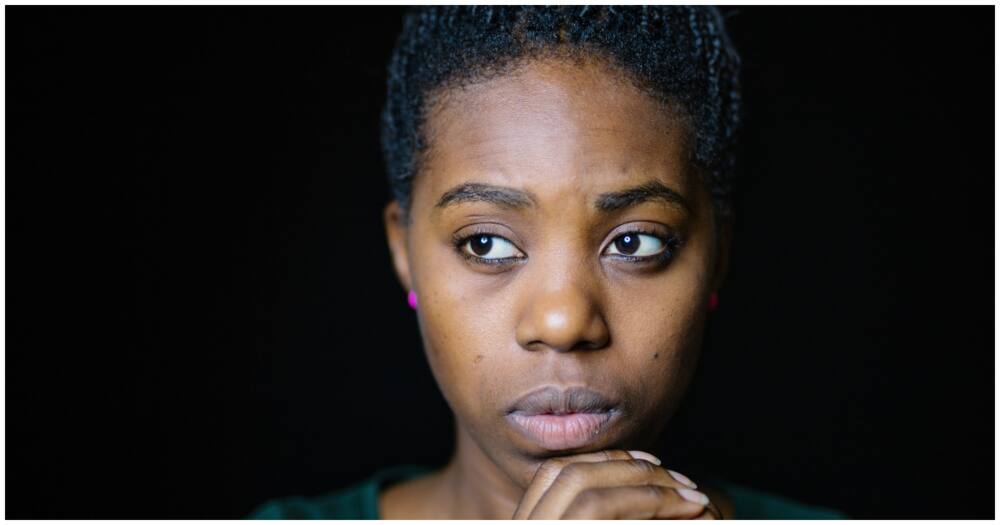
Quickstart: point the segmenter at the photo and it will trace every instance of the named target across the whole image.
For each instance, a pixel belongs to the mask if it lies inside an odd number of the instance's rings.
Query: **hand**
[[[721,513],[704,494],[693,489],[696,485],[684,476],[659,466],[660,461],[655,456],[639,451],[606,450],[597,452],[548,459],[539,467],[515,511],[513,519],[722,519]]]

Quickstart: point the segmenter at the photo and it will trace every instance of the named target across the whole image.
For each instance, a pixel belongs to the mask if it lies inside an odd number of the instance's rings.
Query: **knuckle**
[[[569,486],[578,486],[584,482],[587,476],[587,464],[583,463],[571,463],[562,468],[556,481]]]
[[[645,485],[644,488],[651,498],[664,499],[666,491],[665,487],[657,485]]]
[[[631,455],[627,452],[623,450],[613,449],[608,449],[604,451],[604,452],[608,460],[628,460],[633,459]]]
[[[544,476],[551,477],[558,475],[561,470],[565,467],[567,463],[564,459],[558,458],[549,458],[540,465],[538,472]]]
[[[651,475],[657,470],[657,466],[647,461],[643,460],[632,460],[630,462],[633,468],[643,474]]]
[[[556,457],[557,458],[548,458],[542,463],[540,468],[548,470],[555,469],[561,469],[566,463],[565,459]]]
[[[577,511],[587,515],[592,515],[594,510],[599,507],[602,499],[599,491],[590,489],[586,489],[579,492],[575,497],[573,501],[573,506]]]

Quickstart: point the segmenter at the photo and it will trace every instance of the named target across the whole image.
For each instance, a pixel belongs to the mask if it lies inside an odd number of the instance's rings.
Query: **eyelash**
[[[619,260],[642,265],[662,266],[669,262],[675,255],[675,251],[684,245],[684,241],[673,232],[665,236],[647,228],[637,227],[621,233],[611,240],[611,244],[622,236],[641,234],[655,237],[664,244],[664,248],[660,253],[649,256],[635,256],[623,254],[613,254],[608,256]],[[476,264],[492,267],[502,266],[527,259],[527,257],[510,257],[491,259],[484,258],[473,255],[467,252],[464,247],[470,240],[483,235],[498,237],[510,242],[506,237],[484,228],[475,228],[471,234],[457,235],[453,238],[453,243],[457,252],[464,258]]]
[[[511,257],[488,259],[476,256],[469,253],[464,250],[464,245],[474,238],[485,235],[503,238],[509,242],[504,236],[482,227],[474,227],[473,232],[469,234],[461,235],[457,235],[453,238],[453,242],[458,253],[467,260],[474,263],[486,266],[493,267],[501,266],[526,259],[528,257]]]
[[[648,256],[636,256],[624,254],[617,254],[607,255],[610,257],[632,263],[658,267],[664,266],[673,259],[676,254],[675,252],[683,245],[683,240],[677,235],[671,232],[665,236],[649,229],[638,227],[635,229],[623,232],[612,239],[611,243],[624,236],[638,234],[651,236],[656,238],[664,244],[664,249],[659,253]]]

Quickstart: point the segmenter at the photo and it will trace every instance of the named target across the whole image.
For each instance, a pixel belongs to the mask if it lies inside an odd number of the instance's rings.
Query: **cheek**
[[[659,412],[671,409],[680,398],[691,379],[699,354],[705,314],[701,305],[705,287],[704,280],[699,278],[697,267],[669,269],[663,277],[644,282],[642,286],[624,289],[614,295],[611,322],[615,329],[615,347],[621,349],[625,363],[623,367],[639,411]]]
[[[515,372],[514,363],[502,363],[498,356],[503,354],[499,347],[507,344],[513,329],[505,324],[502,308],[475,293],[475,287],[455,276],[461,269],[453,256],[442,249],[428,249],[414,253],[414,262],[421,261],[416,274],[420,289],[418,316],[425,350],[429,364],[443,394],[458,418],[465,420],[489,415],[489,407],[501,410],[498,405],[503,385],[511,383],[509,376]]]

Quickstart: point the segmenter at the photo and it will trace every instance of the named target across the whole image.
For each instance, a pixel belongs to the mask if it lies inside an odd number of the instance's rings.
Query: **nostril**
[[[605,348],[609,345],[609,339],[601,341],[592,341],[586,340],[580,341],[568,347],[554,345],[542,340],[532,341],[522,346],[528,350],[551,350],[559,352],[571,352],[580,351],[599,350]]]
[[[595,350],[601,348],[603,344],[591,341],[582,341],[576,345],[572,350]]]

